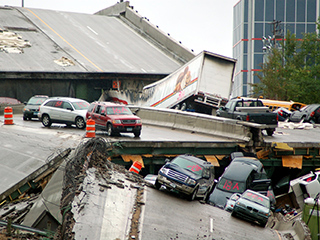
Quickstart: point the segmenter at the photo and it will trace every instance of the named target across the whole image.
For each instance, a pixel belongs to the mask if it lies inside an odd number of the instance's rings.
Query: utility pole
[[[24,0],[22,0],[22,7],[24,7]]]
[[[282,30],[280,25],[281,23],[281,21],[272,20],[274,21],[270,23],[273,25],[272,32],[273,34],[273,38],[274,46],[276,46],[276,40],[280,40],[281,38],[283,41],[283,30]]]
[[[284,40],[283,34],[283,30],[281,28],[281,21],[274,20],[269,24],[272,24],[272,31],[271,31],[273,35],[271,38],[271,36],[265,37],[264,35],[262,40],[263,42],[263,49],[262,47],[264,54],[264,61],[265,63],[268,59],[268,56],[271,51],[271,49],[275,47],[276,48],[280,49],[282,47],[275,41],[280,40]],[[282,49],[283,51],[283,48]]]

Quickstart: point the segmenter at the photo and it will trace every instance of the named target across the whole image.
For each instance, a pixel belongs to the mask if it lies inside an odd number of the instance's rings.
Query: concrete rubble
[[[141,202],[144,187],[152,185],[145,181],[142,176],[127,170],[123,166],[112,163],[108,160],[108,152],[113,146],[102,138],[95,138],[83,142],[72,152],[65,163],[61,201],[55,204],[60,204],[60,216],[54,216],[57,221],[61,221],[61,226],[54,232],[48,234],[49,239],[100,239],[100,235],[114,236],[112,239],[135,239],[138,234],[138,220],[140,216],[141,209],[139,208],[145,203]],[[39,192],[26,195],[19,200],[0,207],[0,212],[1,220],[5,220],[12,219],[12,223],[22,224],[27,215],[31,212],[32,207],[38,205],[40,198],[40,202],[46,202],[42,195],[46,195]],[[42,239],[38,233],[17,231],[13,230],[11,235],[11,239],[20,239],[27,236],[28,239]],[[7,228],[3,225],[0,236],[7,236]],[[112,223],[107,217],[112,216]],[[112,188],[112,192],[107,190]]]
[[[76,149],[75,157],[66,164],[66,174],[64,180],[64,186],[61,201],[61,207],[64,217],[60,231],[60,235],[56,239],[100,239],[102,235],[110,237],[110,239],[130,239],[129,236],[136,236],[138,229],[137,220],[140,218],[137,210],[141,204],[140,196],[144,186],[148,184],[144,180],[140,175],[130,172],[120,165],[114,164],[108,160],[108,150],[113,146],[102,138],[88,141]],[[112,215],[112,222],[109,220]],[[107,190],[112,188],[112,192]]]
[[[18,53],[20,54],[24,52],[23,49],[27,47],[31,47],[31,45],[29,41],[27,40],[23,40],[21,36],[13,32],[6,30],[4,30],[0,28],[0,51],[3,51],[7,53]]]

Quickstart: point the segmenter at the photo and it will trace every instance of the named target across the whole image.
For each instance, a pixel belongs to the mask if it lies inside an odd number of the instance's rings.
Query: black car
[[[161,186],[165,186],[167,189],[176,191],[186,196],[188,200],[193,200],[199,197],[201,197],[206,201],[213,188],[214,182],[214,167],[211,163],[196,157],[189,155],[179,155],[172,160],[167,162],[159,171],[158,176],[155,183],[155,187],[159,190]]]
[[[260,176],[265,176],[265,172],[261,163],[258,159],[254,159],[249,157],[235,157],[226,169],[220,178],[215,188],[208,199],[208,203],[218,207],[224,209],[227,201],[233,193],[238,193],[242,194],[245,190],[250,189],[267,192],[270,187],[271,183],[271,179],[266,179]]]
[[[304,107],[299,110],[293,112],[291,115],[289,120],[292,122],[300,122],[300,121],[312,123],[320,123],[320,104],[312,104]]]
[[[38,118],[38,111],[39,107],[43,102],[49,98],[48,96],[44,95],[35,95],[28,100],[28,102],[25,102],[25,106],[23,110],[23,120],[30,120],[33,118]]]
[[[270,181],[269,188],[265,188],[264,184],[263,183],[260,187],[263,189],[258,189],[258,186],[256,186],[256,190],[260,193],[268,197],[269,197],[270,201],[273,206],[277,203],[276,202],[274,191],[271,184],[271,180],[268,177],[263,165],[260,160],[256,158],[251,156],[246,156],[241,152],[233,152],[230,156],[233,163],[236,162],[242,162],[250,165],[250,164],[255,168],[257,172],[254,176],[256,182],[258,182],[258,180],[266,181],[265,183],[269,182],[269,179]]]

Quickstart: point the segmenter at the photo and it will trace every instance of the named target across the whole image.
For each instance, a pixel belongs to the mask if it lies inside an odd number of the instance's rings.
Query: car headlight
[[[237,202],[236,204],[242,207],[246,207],[246,205],[240,202]]]
[[[26,108],[24,108],[23,111],[30,111],[30,109]]]
[[[168,175],[169,169],[165,168],[161,168],[160,171],[162,174],[167,175]]]
[[[113,120],[113,123],[116,124],[121,124],[121,120]]]
[[[189,177],[186,181],[187,184],[191,185],[195,185],[196,183],[196,181],[190,178]]]
[[[136,123],[141,123],[141,122],[140,118],[139,120],[136,120]]]

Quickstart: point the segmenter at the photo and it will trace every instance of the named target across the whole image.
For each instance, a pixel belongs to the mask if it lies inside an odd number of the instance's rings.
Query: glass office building
[[[250,96],[252,87],[249,83],[259,83],[259,78],[255,74],[259,72],[264,59],[265,52],[262,48],[266,45],[262,42],[263,37],[277,39],[285,35],[288,29],[291,33],[295,33],[297,38],[301,38],[303,32],[316,32],[316,22],[319,16],[319,4],[320,0],[241,0],[234,6],[233,13],[233,58],[237,59],[232,96]],[[276,26],[276,22],[281,23]]]

